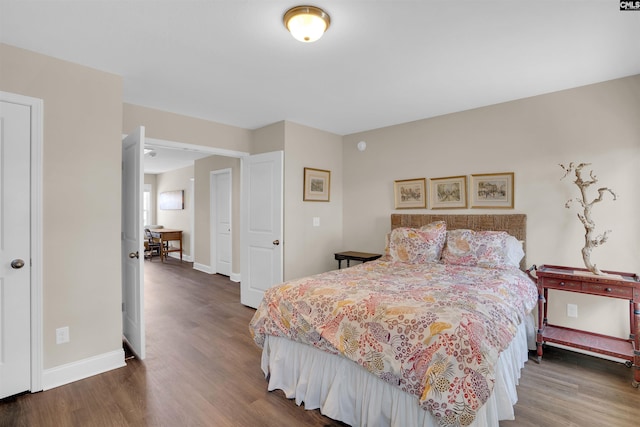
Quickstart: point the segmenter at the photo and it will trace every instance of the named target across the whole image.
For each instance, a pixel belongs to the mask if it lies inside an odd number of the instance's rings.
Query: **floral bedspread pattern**
[[[501,351],[507,347],[515,335],[517,326],[536,304],[538,295],[536,285],[518,268],[494,269],[433,263],[411,264],[382,259],[346,269],[333,271],[284,283],[267,291],[250,324],[250,330],[256,343],[262,348],[266,335],[279,336],[311,345],[321,350],[349,358],[383,380],[417,397],[422,407],[435,415],[442,426],[468,425],[474,420],[476,412],[490,396],[495,380],[494,367]]]

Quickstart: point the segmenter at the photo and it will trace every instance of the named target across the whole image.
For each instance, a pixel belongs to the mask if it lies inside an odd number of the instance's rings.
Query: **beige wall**
[[[424,177],[429,178],[510,171],[515,172],[515,209],[508,211],[528,214],[527,261],[533,264],[552,264],[583,267],[580,251],[584,241],[584,228],[577,218],[575,209],[568,210],[563,206],[567,200],[578,195],[578,189],[569,179],[561,180],[563,173],[558,164],[572,162],[591,162],[599,181],[598,186],[608,186],[620,194],[617,201],[606,200],[592,208],[598,230],[613,229],[609,241],[593,251],[592,258],[601,269],[640,272],[640,233],[638,185],[640,179],[640,75],[626,78],[381,129],[344,136],[344,244],[347,249],[379,252],[384,249],[384,235],[390,229],[389,216],[393,209],[393,181],[399,179]],[[626,337],[628,333],[628,302],[564,293],[553,297],[552,318],[558,323]],[[566,318],[566,303],[579,304],[578,320]],[[444,211],[451,213],[485,213],[506,211],[469,209]],[[359,152],[355,146],[360,139],[367,142],[367,151]],[[424,210],[399,212],[429,212]]]
[[[232,193],[232,278],[237,279],[240,274],[240,187],[241,183],[240,172],[240,159],[221,156],[211,156],[195,161],[195,200],[196,204],[195,215],[195,257],[194,262],[205,271],[214,271],[215,266],[211,261],[211,250],[210,203],[210,183],[211,171],[226,169],[231,169]]]
[[[44,99],[43,169],[43,359],[45,369],[122,349],[121,278],[121,203],[122,79],[117,76],[6,45],[0,43],[0,90]],[[69,326],[70,343],[55,344],[55,329],[64,326]]]
[[[182,230],[183,258],[192,259],[192,255],[190,249],[193,236],[192,226],[193,210],[193,190],[194,166],[186,167],[156,175],[157,194],[164,192],[182,190],[184,191],[184,209],[178,210],[162,210],[157,203],[156,216],[156,224],[161,225],[165,228]],[[177,247],[177,242],[170,242],[171,245]],[[179,256],[179,253],[174,253],[173,256]]]
[[[285,149],[285,122],[281,121],[255,130],[252,133],[251,154],[258,154],[277,151],[281,151]]]
[[[249,130],[168,112],[125,103],[123,107],[123,121],[122,130],[126,135],[139,126],[145,126],[145,137],[190,144],[219,148],[232,151],[249,152],[251,141],[251,131]]]
[[[343,170],[342,137],[338,135],[286,121],[285,126],[284,189],[284,279],[288,280],[338,268],[332,255],[343,248],[342,240],[343,226]],[[330,202],[317,202],[303,201],[304,167],[308,167],[330,171]],[[320,227],[313,227],[313,217],[319,217]]]

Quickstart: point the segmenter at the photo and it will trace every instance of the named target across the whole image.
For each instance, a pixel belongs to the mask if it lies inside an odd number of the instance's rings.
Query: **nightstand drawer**
[[[561,289],[574,290],[578,291],[582,289],[582,282],[576,281],[564,280],[552,278],[544,278],[543,286],[552,289]]]
[[[631,287],[617,286],[613,285],[603,284],[583,283],[582,290],[585,292],[614,297],[623,298],[633,299],[633,288]]]

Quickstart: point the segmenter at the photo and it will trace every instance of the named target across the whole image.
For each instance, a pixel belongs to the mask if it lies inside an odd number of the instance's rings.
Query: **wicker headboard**
[[[490,230],[499,231],[505,231],[523,242],[523,247],[525,251],[525,255],[520,264],[521,269],[526,270],[526,214],[508,214],[478,215],[470,214],[466,215],[460,214],[451,215],[441,214],[391,214],[391,229],[399,227],[408,227],[417,228],[435,221],[445,221],[448,230],[459,229],[469,229],[477,231],[486,231]]]

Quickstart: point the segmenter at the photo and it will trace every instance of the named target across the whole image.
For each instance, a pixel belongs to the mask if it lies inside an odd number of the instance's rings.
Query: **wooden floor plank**
[[[125,367],[44,392],[13,397],[0,402],[0,427],[133,426],[251,426],[268,427],[295,426],[328,427],[345,425],[321,415],[318,410],[308,411],[286,398],[281,391],[267,392],[267,383],[260,368],[260,350],[251,339],[247,325],[255,311],[239,303],[239,285],[220,275],[209,275],[192,269],[192,264],[170,258],[166,263],[145,261],[145,309],[147,332],[147,360],[129,359]],[[557,426],[596,426],[625,427],[640,425],[640,392],[630,386],[631,370],[619,364],[559,349],[547,348],[541,364],[529,361],[523,370],[518,390],[519,400],[515,407],[516,420],[500,422],[500,427]]]

